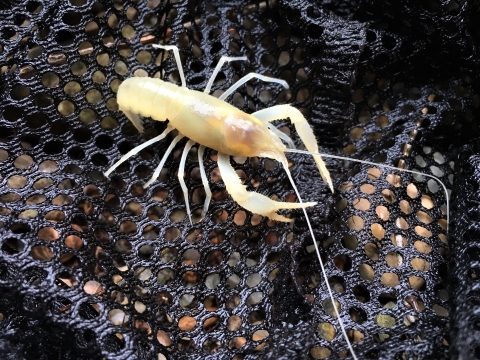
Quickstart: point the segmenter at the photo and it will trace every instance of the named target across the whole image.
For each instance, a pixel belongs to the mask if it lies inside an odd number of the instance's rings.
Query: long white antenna
[[[330,286],[321,256],[313,231],[308,215],[304,206],[301,207],[304,213],[308,226],[319,261],[322,272],[329,294],[336,315],[338,319],[341,330],[346,341],[349,349],[353,357],[353,359],[358,360],[356,356],[350,341],[347,335],[346,330],[336,305],[332,290]],[[283,161],[283,166],[298,198],[300,203],[303,204],[301,197],[297,188],[291,176],[291,174],[288,168],[288,163]]]
[[[327,154],[294,149],[286,149],[285,152],[306,154],[309,155],[319,155],[323,157],[343,160],[347,160],[366,164],[376,166],[387,168],[398,171],[401,171],[424,176],[431,178],[439,182],[445,191],[447,223],[446,230],[448,235],[450,214],[449,211],[450,208],[449,203],[449,197],[447,189],[444,183],[438,178],[432,175],[422,173],[417,171],[399,168],[388,165],[380,164],[368,161]],[[347,345],[353,357],[353,359],[358,360],[354,352],[350,341],[347,335],[346,330],[335,303],[332,290],[329,283],[323,262],[322,261],[320,251],[317,244],[309,218],[306,211],[305,207],[302,207],[314,245],[317,256],[318,257],[321,269],[335,313],[337,317],[344,337],[347,343]],[[290,182],[301,204],[303,203],[297,188],[291,176],[291,174],[288,168],[288,163],[283,163],[283,166],[286,172]]]
[[[445,191],[446,207],[446,213],[447,221],[446,230],[448,235],[450,215],[449,209],[450,209],[449,201],[449,197],[447,189],[444,183],[438,178],[432,175],[427,174],[412,170],[404,169],[388,165],[375,163],[373,162],[363,160],[355,159],[334,155],[312,152],[307,151],[303,150],[293,149],[284,149],[285,152],[297,153],[311,155],[319,155],[323,157],[344,160],[352,161],[366,164],[370,165],[383,167],[398,171],[406,172],[428,177],[433,179],[440,183]]]

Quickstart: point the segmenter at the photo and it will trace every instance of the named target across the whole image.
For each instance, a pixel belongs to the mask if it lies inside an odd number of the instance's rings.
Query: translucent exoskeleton
[[[206,213],[212,196],[203,164],[204,148],[208,147],[218,151],[218,166],[227,190],[231,197],[241,206],[250,211],[278,221],[290,222],[294,221],[276,212],[281,209],[302,209],[304,213],[320,264],[324,279],[327,277],[312,227],[305,208],[317,204],[313,202],[303,203],[291,176],[285,152],[302,152],[312,155],[323,179],[333,192],[333,184],[328,171],[319,153],[316,139],[310,126],[300,111],[289,105],[277,105],[248,115],[223,100],[252,78],[280,84],[288,89],[288,84],[282,80],[251,73],[243,77],[218,98],[209,95],[214,79],[225,62],[247,60],[246,57],[222,57],[213,72],[203,93],[187,89],[178,50],[176,46],[153,45],[153,47],[173,51],[182,83],[181,87],[158,79],[146,78],[131,78],[124,81],[118,89],[117,100],[120,109],[140,132],[144,131],[141,117],[149,117],[157,121],[170,121],[164,132],[130,151],[104,173],[107,177],[122,163],[148,146],[163,139],[174,129],[178,130],[178,134],[170,144],[150,179],[144,186],[146,188],[157,179],[169,155],[179,141],[185,136],[189,139],[182,152],[178,173],[179,182],[184,193],[187,214],[192,222],[188,196],[188,190],[183,177],[188,152],[195,143],[199,143],[198,156],[200,173],[206,195],[202,216]],[[230,156],[253,157],[267,157],[282,163],[300,203],[289,203],[275,201],[264,195],[254,192],[248,192],[230,163]],[[270,122],[281,119],[289,119],[294,125],[297,133],[308,151],[297,150],[290,137],[276,129]],[[336,306],[334,307],[342,332],[353,358],[357,359]],[[326,280],[326,285],[333,305],[335,302],[331,287]],[[446,186],[434,176],[423,174],[439,181],[446,192]],[[447,195],[447,225],[448,223],[448,193]],[[389,168],[399,170],[390,166],[381,165]],[[418,173],[414,171],[402,170],[407,172]],[[371,163],[352,159],[360,162]]]
[[[296,130],[309,152],[318,152],[317,142],[311,128],[300,111],[289,105],[280,105],[258,111],[252,114],[246,114],[223,100],[235,90],[254,77],[266,81],[278,83],[288,88],[288,84],[282,80],[267,77],[254,73],[250,73],[238,81],[218,99],[208,94],[215,77],[225,61],[246,60],[246,57],[233,58],[223,57],[219,62],[203,93],[187,89],[176,46],[154,46],[174,51],[182,81],[182,87],[157,79],[147,78],[131,78],[124,81],[118,89],[117,100],[119,107],[138,129],[143,132],[142,116],[161,121],[170,120],[167,128],[162,134],[134,149],[124,156],[104,174],[108,176],[120,164],[147,146],[162,139],[175,128],[179,133],[172,142],[151,178],[145,185],[146,188],[157,179],[169,154],[177,143],[184,137],[189,138],[180,161],[179,180],[185,195],[187,212],[191,222],[187,188],[182,176],[187,154],[194,143],[200,144],[198,161],[202,164],[204,148],[208,147],[218,151],[218,162],[220,171],[228,192],[237,203],[249,211],[280,221],[293,221],[276,213],[280,209],[293,209],[312,206],[317,203],[289,203],[273,201],[266,196],[253,192],[247,192],[230,164],[228,156],[266,157],[279,161],[290,176],[285,151],[287,147],[282,143],[282,139],[292,148],[293,144],[291,139],[271,125],[271,121],[289,118],[295,126]],[[319,155],[313,155],[322,176],[333,191],[333,185],[325,164]],[[207,196],[203,211],[207,211],[211,196],[204,168],[200,167],[201,175]]]

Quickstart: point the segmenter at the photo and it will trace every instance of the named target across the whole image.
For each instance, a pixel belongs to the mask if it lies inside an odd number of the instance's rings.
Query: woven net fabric
[[[479,121],[479,2],[471,0],[389,1],[279,1],[70,0],[61,2],[12,0],[0,3],[0,350],[4,359],[331,359],[351,357],[324,281],[332,287],[336,304],[357,357],[364,359],[405,359],[480,358],[478,271]],[[334,181],[335,194],[323,183],[310,155],[288,154],[290,169],[304,201],[317,201],[319,205],[307,209],[316,237],[312,239],[301,210],[282,213],[296,219],[293,225],[275,222],[241,208],[228,196],[216,163],[217,152],[207,149],[203,161],[214,198],[204,220],[200,215],[205,197],[197,158],[198,144],[190,150],[184,174],[194,221],[190,225],[177,172],[185,140],[176,146],[155,184],[143,189],[175,134],[141,152],[120,166],[108,180],[103,173],[129,150],[164,131],[167,122],[145,121],[146,131],[141,135],[119,110],[115,95],[122,81],[133,76],[150,76],[181,84],[174,56],[150,44],[178,45],[188,88],[202,91],[221,56],[247,56],[248,60],[224,64],[211,91],[217,97],[244,75],[254,72],[288,81],[290,89],[253,79],[226,100],[247,113],[285,103],[299,108],[313,128],[323,153],[372,162],[364,165],[352,160],[325,159]],[[234,157],[232,164],[249,191],[258,191],[280,201],[298,201],[281,165],[269,159]],[[275,125],[292,138],[299,149],[303,145],[288,120],[278,120]],[[322,276],[312,241],[319,244],[328,279]],[[447,226],[447,197],[451,196],[451,225]],[[436,176],[446,185],[447,195],[441,184],[427,175]],[[425,175],[403,172],[398,169],[416,170]]]

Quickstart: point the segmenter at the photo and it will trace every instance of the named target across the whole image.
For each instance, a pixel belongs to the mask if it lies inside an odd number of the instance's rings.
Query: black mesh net
[[[480,2],[447,0],[411,1],[248,1],[76,0],[58,2],[40,1],[7,1],[0,4],[0,237],[0,351],[4,359],[170,359],[193,358],[228,359],[321,359],[350,357],[325,284],[328,280],[357,357],[364,359],[401,359],[480,358],[480,325],[474,314],[480,304],[478,288],[479,239],[479,70]],[[249,60],[224,65],[211,90],[216,97],[246,73],[254,72],[286,80],[291,89],[254,79],[226,100],[248,113],[286,102],[301,110],[313,128],[323,153],[370,161],[375,165],[326,158],[337,191],[331,195],[309,155],[289,154],[290,168],[304,201],[319,201],[318,205],[308,209],[329,279],[323,278],[302,211],[283,212],[296,219],[293,227],[244,210],[228,196],[218,170],[215,150],[206,150],[204,163],[214,198],[205,219],[199,218],[205,197],[194,145],[189,155],[185,171],[194,224],[190,225],[176,172],[185,141],[179,142],[155,184],[143,189],[173,136],[144,150],[120,166],[108,180],[102,175],[121,155],[163,131],[165,123],[146,121],[146,131],[142,136],[118,109],[115,93],[123,80],[133,76],[159,77],[180,84],[179,73],[172,55],[148,45],[156,43],[178,45],[189,89],[203,90],[220,57],[246,55]],[[280,164],[265,158],[234,158],[232,164],[248,188],[285,202],[298,200]],[[417,171],[440,178],[452,193],[452,223],[447,237],[447,198],[442,186],[430,177],[384,168],[381,164]],[[274,123],[300,146],[300,140],[287,120]]]

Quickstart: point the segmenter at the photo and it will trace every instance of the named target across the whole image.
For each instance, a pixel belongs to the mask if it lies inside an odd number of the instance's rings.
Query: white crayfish
[[[184,137],[189,138],[181,158],[178,177],[185,196],[187,212],[191,220],[187,189],[183,177],[186,158],[191,147],[196,143],[200,144],[198,152],[201,177],[207,194],[203,212],[207,211],[211,196],[203,164],[203,155],[205,146],[218,151],[218,166],[228,192],[239,205],[250,211],[278,221],[294,221],[276,213],[280,209],[295,209],[313,205],[317,203],[292,203],[278,202],[256,192],[247,192],[229,161],[229,156],[257,157],[266,157],[279,161],[283,166],[290,178],[285,152],[286,148],[281,139],[285,140],[290,147],[294,147],[293,142],[289,137],[275,128],[270,122],[276,120],[290,118],[307,149],[311,152],[318,152],[317,143],[311,128],[300,111],[289,105],[279,105],[250,114],[244,113],[224,100],[240,86],[255,77],[266,81],[279,83],[288,88],[286,81],[251,73],[242,78],[217,99],[209,94],[214,79],[225,61],[246,60],[246,57],[231,58],[221,57],[203,93],[187,88],[179,57],[178,50],[175,46],[153,46],[174,51],[182,82],[182,87],[158,79],[138,77],[125,80],[118,89],[117,100],[119,107],[141,133],[144,133],[141,116],[160,121],[170,120],[166,130],[158,136],[135,148],[124,156],[104,174],[108,176],[120,164],[146,147],[164,138],[172,129],[177,129],[179,133],[173,140],[151,178],[143,187],[147,187],[157,179],[168,156],[178,142]],[[315,160],[324,180],[333,188],[329,173],[319,155],[314,155]]]
[[[313,232],[305,207],[314,206],[315,202],[303,203],[289,171],[285,152],[303,152],[294,148],[293,140],[270,123],[275,120],[290,119],[303,143],[313,157],[323,179],[333,192],[333,185],[328,171],[318,151],[318,146],[312,129],[300,111],[289,105],[278,105],[249,114],[243,112],[223,100],[252,78],[281,84],[288,89],[288,84],[283,80],[268,77],[254,73],[250,73],[239,80],[217,99],[209,94],[212,84],[222,65],[227,61],[247,60],[247,57],[221,57],[203,93],[187,89],[178,49],[174,46],[153,45],[153,47],[168,50],[173,50],[182,82],[182,87],[157,79],[141,77],[127,79],[118,87],[117,100],[120,109],[140,132],[143,133],[143,125],[141,117],[149,117],[157,121],[170,121],[163,133],[135,148],[126,154],[105,173],[107,177],[122,163],[148,146],[165,138],[171,130],[178,129],[178,134],[171,143],[149,181],[143,186],[146,188],[157,179],[169,155],[177,143],[185,136],[189,139],[182,153],[178,173],[178,178],[184,194],[187,213],[191,223],[191,215],[186,184],[183,178],[186,159],[189,151],[195,143],[199,143],[198,157],[201,176],[206,195],[202,217],[206,213],[212,196],[203,164],[204,148],[208,147],[218,151],[218,166],[228,192],[239,205],[250,211],[278,221],[290,222],[294,221],[276,213],[281,209],[302,209],[305,215],[324,277],[327,278]],[[300,203],[278,202],[256,192],[248,192],[230,163],[229,156],[254,157],[267,157],[282,163]],[[337,308],[334,306],[339,323],[352,356],[356,358]],[[335,301],[329,283],[325,281],[333,305]],[[283,145],[282,140],[288,145]]]

